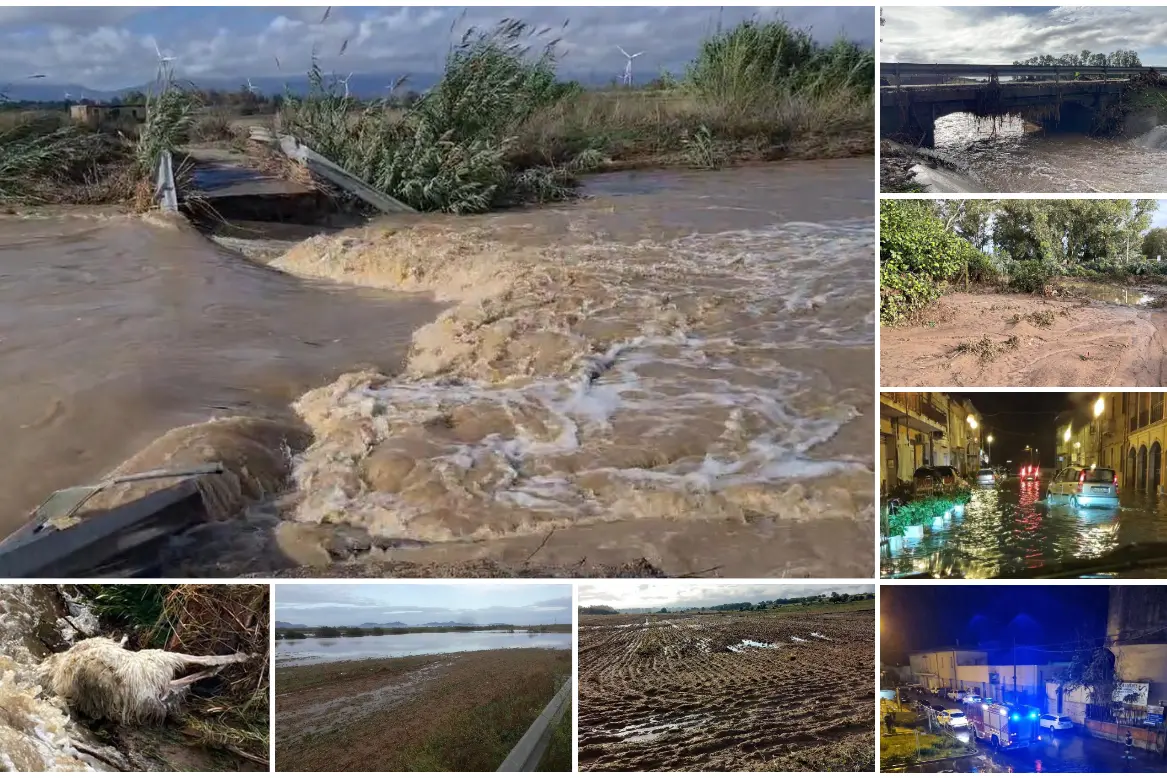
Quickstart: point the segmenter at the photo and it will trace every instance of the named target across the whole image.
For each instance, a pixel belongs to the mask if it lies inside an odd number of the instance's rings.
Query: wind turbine
[[[336,80],[344,85],[345,93],[345,98],[349,98],[349,81],[354,73],[350,72],[346,78]]]
[[[259,92],[258,88],[254,87],[252,83],[250,78],[247,78],[246,83],[248,91],[252,93],[257,93]]]
[[[166,63],[173,62],[176,58],[172,56],[163,55],[159,47],[156,38],[154,44],[156,51],[157,56],[160,63]]]
[[[627,59],[626,65],[623,73],[622,82],[624,86],[632,86],[633,82],[633,60],[646,52],[642,51],[635,54],[630,54],[620,46],[616,46]]]

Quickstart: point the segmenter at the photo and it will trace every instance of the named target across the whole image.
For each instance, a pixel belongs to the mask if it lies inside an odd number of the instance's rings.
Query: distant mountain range
[[[367,622],[359,625],[360,628],[399,628],[408,627],[409,625],[399,621],[384,623],[377,623]]]
[[[275,629],[309,629],[306,625],[283,622],[277,620],[275,623]]]

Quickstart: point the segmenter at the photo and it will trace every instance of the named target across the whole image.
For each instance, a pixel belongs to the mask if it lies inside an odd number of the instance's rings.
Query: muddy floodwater
[[[444,632],[336,638],[312,638],[293,640],[276,640],[276,657],[281,666],[291,666],[363,659],[438,654],[514,648],[533,648],[572,649],[572,635],[568,633],[530,633],[522,630],[508,631],[484,630],[471,632]]]
[[[416,217],[309,240],[263,267],[216,247],[188,228],[128,218],[10,218],[0,222],[0,404],[0,433],[18,454],[0,475],[2,535],[51,490],[98,478],[175,426],[234,416],[293,419],[310,433],[306,450],[286,443],[260,464],[254,437],[235,445],[229,422],[208,433],[170,436],[138,468],[175,462],[174,453],[196,437],[201,450],[181,458],[244,464],[238,480],[270,499],[274,474],[288,475],[281,498],[263,507],[265,548],[231,542],[215,553],[218,573],[369,556],[437,563],[483,558],[522,562],[537,549],[544,564],[624,562],[643,557],[676,573],[718,568],[731,575],[870,575],[873,363],[873,172],[870,160],[844,160],[704,173],[619,174],[593,178],[579,203],[478,217]]]
[[[1071,134],[1045,134],[1028,125],[1017,115],[994,120],[977,118],[969,114],[952,114],[937,120],[935,148],[967,167],[967,176],[944,170],[926,171],[920,178],[936,192],[1159,192],[1167,190],[1167,126],[1158,126],[1131,138],[1107,139]]]

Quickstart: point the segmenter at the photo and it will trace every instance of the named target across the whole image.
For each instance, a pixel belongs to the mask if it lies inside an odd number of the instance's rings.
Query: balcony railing
[[[911,412],[915,413],[941,426],[947,426],[948,416],[946,410],[936,405],[922,393],[914,392],[888,392],[883,394],[891,401]]]

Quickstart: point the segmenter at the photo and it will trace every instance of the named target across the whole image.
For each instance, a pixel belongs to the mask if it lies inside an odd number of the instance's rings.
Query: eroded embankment
[[[303,397],[294,405],[314,440],[296,460],[294,504],[285,517],[300,525],[356,524],[378,537],[420,542],[486,541],[624,521],[666,519],[671,522],[846,520],[862,535],[870,500],[870,458],[862,415],[870,404],[871,314],[870,222],[804,224],[627,244],[589,235],[538,247],[499,239],[488,227],[455,230],[425,225],[402,230],[368,229],[309,240],[272,264],[285,272],[402,291],[427,291],[451,305],[437,320],[416,331],[403,374],[351,373]]]
[[[944,296],[933,308],[923,313],[919,325],[881,328],[881,385],[897,387],[924,386],[1162,386],[1167,378],[1167,313],[1154,309],[1078,300],[1055,300],[1017,294],[975,294],[957,293]]]

